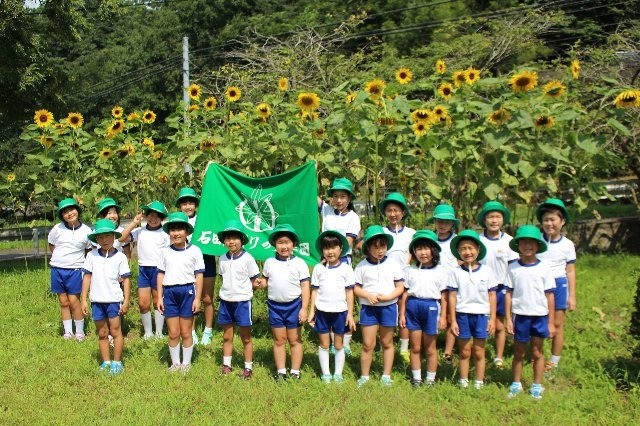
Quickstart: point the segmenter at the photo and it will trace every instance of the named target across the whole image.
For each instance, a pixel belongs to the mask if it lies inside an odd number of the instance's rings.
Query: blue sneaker
[[[369,377],[365,377],[362,376],[358,379],[357,383],[357,387],[360,388],[366,384],[370,379]]]
[[[212,333],[210,332],[203,332],[202,337],[200,340],[200,344],[204,346],[208,346],[211,342],[212,338]]]
[[[111,365],[111,362],[109,361],[106,361],[102,362],[99,368],[99,371],[102,372],[106,372],[110,369]]]
[[[327,384],[331,383],[332,379],[332,376],[330,375],[323,375],[322,374],[321,379],[323,382],[323,383]]]
[[[513,382],[512,383],[509,388],[508,398],[513,398],[523,391],[523,388],[520,382]]]
[[[542,399],[542,394],[544,391],[544,387],[540,384],[533,384],[530,389],[530,395],[535,399]]]
[[[332,378],[332,379],[335,383],[339,383],[339,384],[344,382],[343,376],[341,375],[336,375],[334,374]]]
[[[387,376],[383,375],[380,379],[380,383],[384,386],[392,386],[393,382],[391,378]]]
[[[117,375],[123,372],[123,366],[122,362],[117,361],[113,361],[111,364],[111,369],[110,367],[109,374],[112,375]]]
[[[350,346],[345,345],[344,348],[345,357],[346,356],[351,356],[352,354],[352,349],[351,351]]]

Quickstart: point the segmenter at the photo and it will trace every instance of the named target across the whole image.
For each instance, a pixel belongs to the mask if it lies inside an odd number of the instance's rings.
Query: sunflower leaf
[[[606,82],[612,84],[616,86],[620,86],[620,85],[619,81],[613,78],[605,76],[604,75],[601,79]]]
[[[607,122],[608,125],[614,128],[626,136],[631,136],[631,133],[628,128],[621,123],[617,120],[613,118],[610,118]]]
[[[441,187],[431,182],[426,182],[427,190],[434,198],[438,199],[442,198],[442,192]]]
[[[502,188],[498,185],[496,183],[492,183],[488,185],[482,190],[488,199],[492,200],[496,199],[498,195],[502,192]]]

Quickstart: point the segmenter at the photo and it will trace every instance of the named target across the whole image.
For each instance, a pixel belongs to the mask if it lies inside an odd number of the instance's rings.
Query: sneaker
[[[153,334],[145,334],[143,337],[144,340],[146,341],[154,338],[155,335]]]
[[[362,376],[358,379],[357,383],[357,387],[359,388],[366,384],[370,379]]]
[[[424,381],[426,387],[431,387],[435,386],[435,380],[432,380],[426,379],[425,382]]]
[[[74,337],[73,333],[69,332],[65,332],[63,336],[64,341],[65,340],[69,340],[73,338]]]
[[[336,375],[334,374],[332,378],[333,382],[338,383],[340,383],[339,384],[344,382],[344,379],[342,375]]]
[[[494,366],[496,366],[498,368],[502,368],[504,364],[502,358],[495,358],[493,361]]]
[[[244,368],[240,376],[244,379],[247,380],[251,379],[252,375],[252,370],[247,368]]]
[[[109,361],[103,361],[100,366],[99,369],[100,372],[106,372],[110,369],[111,365],[111,362]]]
[[[287,373],[276,373],[275,377],[274,375],[274,380],[279,383],[285,382],[288,378],[286,374]]]
[[[329,351],[330,355],[335,355],[336,351],[335,347],[333,343],[331,343],[330,346]]]
[[[212,339],[212,333],[210,332],[203,332],[202,337],[200,340],[200,344],[204,346],[206,346],[210,344]]]
[[[161,333],[155,333],[153,337],[156,339],[160,340],[164,338],[165,336]]]
[[[484,382],[482,381],[477,381],[477,379],[474,383],[474,388],[475,390],[479,390],[483,388],[484,386]]]
[[[544,391],[544,387],[540,384],[533,384],[530,389],[530,395],[535,399],[542,399],[542,394]]]
[[[380,379],[380,383],[384,386],[391,386],[393,383],[392,379],[386,376],[382,376]]]
[[[410,361],[410,352],[407,350],[403,350],[405,351],[400,351],[400,355],[403,360],[407,363],[411,362]]]
[[[331,383],[332,379],[332,376],[330,375],[323,375],[322,374],[321,379],[323,382],[323,383],[327,384]]]
[[[108,337],[109,345],[112,347],[114,347],[114,340],[113,336],[109,334]]]
[[[468,388],[469,384],[469,380],[467,379],[459,379],[459,381],[458,383],[460,387],[464,389]]]
[[[290,374],[289,378],[295,381],[297,381],[301,379],[301,373],[290,373]]]
[[[232,371],[232,367],[227,365],[222,365],[221,370],[221,374],[223,375],[227,375],[231,373]]]
[[[414,388],[419,388],[421,385],[422,387],[423,382],[421,379],[417,379],[413,378],[411,380],[411,386]]]
[[[197,345],[199,342],[199,340],[197,334],[195,330],[193,330],[192,333],[193,345]]]
[[[111,366],[109,372],[110,375],[117,375],[123,372],[123,366],[122,362],[116,361],[115,361],[111,363]]]
[[[442,359],[444,364],[451,365],[452,363],[452,355],[450,354],[443,354],[443,358]]]
[[[181,371],[181,364],[172,364],[168,369],[168,370],[170,373],[179,372]]]
[[[513,398],[523,391],[523,389],[521,383],[519,383],[513,382],[510,386],[508,396],[509,398]]]
[[[191,366],[190,362],[189,364],[181,364],[180,369],[180,371],[184,374],[188,373],[191,367]]]
[[[79,342],[80,342],[84,341],[86,336],[85,335],[84,333],[76,333],[75,335],[75,339]]]

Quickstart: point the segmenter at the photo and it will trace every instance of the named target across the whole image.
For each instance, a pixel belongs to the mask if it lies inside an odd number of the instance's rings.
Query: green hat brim
[[[169,221],[163,224],[162,227],[164,231],[164,232],[168,234],[172,225],[175,225],[180,224],[186,226],[187,230],[187,235],[191,235],[193,233],[194,229],[192,225],[188,222],[181,221],[175,220],[177,221]]]
[[[437,220],[435,219],[452,221],[456,227],[459,226],[460,220],[454,217],[447,215],[435,215],[426,220],[428,224],[432,224]]]
[[[441,252],[441,248],[439,243],[437,239],[437,235],[432,231],[425,232],[421,230],[416,232],[413,237],[409,245],[409,252],[414,255],[414,248],[417,243],[424,240],[432,243],[436,248],[438,252]]]
[[[241,237],[241,244],[243,245],[247,244],[248,240],[248,236],[242,231],[238,229],[234,228],[230,228],[219,232],[216,234],[220,242],[223,243],[225,238],[228,234],[239,234]]]
[[[175,206],[179,208],[181,203],[182,202],[186,200],[192,200],[196,203],[195,204],[197,208],[199,205],[199,198],[191,195],[184,195],[182,196],[177,198],[175,205]]]
[[[375,238],[380,236],[384,236],[387,241],[387,249],[390,249],[394,243],[394,239],[392,235],[385,233],[382,227],[378,225],[371,225],[365,232],[363,243],[363,253],[368,254],[368,247],[371,240]]]
[[[398,205],[402,207],[405,214],[404,216],[406,217],[410,215],[409,207],[405,204],[407,203],[403,203],[399,200],[391,199],[384,199],[386,200],[382,200],[379,204],[379,209],[380,211],[384,216],[386,207],[389,204],[394,204]]]
[[[526,239],[530,239],[535,241],[538,243],[539,247],[536,253],[542,253],[547,251],[548,247],[546,241],[530,236],[521,236],[523,237],[514,238],[509,242],[509,246],[514,252],[519,253],[519,248],[518,244],[520,240]]]
[[[102,229],[97,229],[92,233],[88,235],[88,239],[92,242],[98,244],[96,236],[100,235],[109,234],[113,234],[115,239],[119,239],[121,237],[121,233],[114,230]]]
[[[495,211],[499,212],[503,215],[504,221],[504,225],[510,224],[510,211],[506,207],[499,203],[487,206],[488,203],[486,203],[478,214],[476,218],[478,224],[483,227],[485,226],[484,220],[486,215],[491,212],[495,212]]]
[[[160,217],[162,219],[166,218],[169,215],[163,211],[160,210],[147,205],[142,205],[141,208],[146,216],[150,211],[156,212]]]
[[[566,223],[570,223],[568,211],[561,200],[557,199],[549,199],[539,205],[536,210],[536,216],[539,223],[542,223],[542,214],[543,216],[542,210],[547,209],[553,209],[561,211],[562,214]]]
[[[62,211],[67,208],[72,206],[76,208],[78,211],[79,216],[82,212],[82,209],[78,203],[74,200],[70,198],[69,198],[62,200],[59,204],[57,211],[57,215],[60,220],[63,220],[62,215]]]
[[[322,249],[321,242],[322,238],[329,235],[338,238],[341,242],[341,257],[345,256],[348,252],[350,248],[348,241],[344,235],[337,231],[333,230],[328,230],[321,233],[316,240],[316,248],[319,253],[322,254]]]
[[[294,246],[298,246],[299,242],[299,238],[298,237],[294,232],[287,230],[281,230],[271,234],[268,239],[270,244],[275,247],[275,243],[277,239],[281,236],[285,235],[289,237],[293,242]]]
[[[465,230],[460,233],[453,238],[450,244],[450,248],[452,253],[456,258],[456,259],[461,260],[461,258],[458,250],[458,246],[461,241],[468,240],[474,241],[478,245],[479,253],[476,261],[479,261],[485,258],[487,251],[486,246],[482,242],[476,232],[472,230]]]
[[[337,190],[340,190],[349,193],[353,201],[355,199],[355,195],[352,190],[351,188],[346,187],[339,185],[336,186],[331,188],[327,190],[328,197],[332,197],[334,192]]]

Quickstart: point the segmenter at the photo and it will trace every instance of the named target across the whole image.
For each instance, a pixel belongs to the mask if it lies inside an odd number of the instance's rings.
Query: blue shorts
[[[496,291],[496,299],[497,303],[496,308],[496,315],[500,317],[506,317],[505,304],[505,296],[507,289],[503,284],[498,284]]]
[[[214,277],[215,279],[216,273],[216,261],[215,256],[211,255],[203,254],[203,256],[205,267],[204,274],[203,272],[203,277],[208,278]]]
[[[271,300],[267,300],[269,320],[269,325],[273,328],[281,328],[294,329],[300,327],[301,325],[299,321],[299,315],[302,304],[301,297],[289,302],[276,302]]]
[[[421,331],[425,334],[430,335],[438,335],[438,321],[440,313],[440,305],[438,300],[434,299],[422,299],[410,296],[406,302],[406,313],[405,311],[406,329],[414,331]]]
[[[556,287],[554,291],[555,306],[555,310],[567,310],[568,292],[568,281],[567,277],[556,277],[555,280]]]
[[[314,330],[319,334],[325,334],[331,331],[339,335],[344,335],[347,330],[346,323],[347,315],[347,311],[339,312],[327,312],[316,310],[315,313],[315,321]]]
[[[154,290],[157,289],[157,277],[158,271],[157,267],[153,266],[139,266],[138,288],[150,288]]]
[[[521,343],[528,343],[532,337],[546,338],[549,337],[548,316],[538,316],[514,315],[513,321],[514,323],[514,340]]]
[[[217,324],[222,325],[235,324],[241,327],[247,327],[252,326],[251,313],[252,315],[252,308],[251,301],[230,302],[221,299],[218,310]]]
[[[456,312],[456,318],[459,328],[459,334],[458,338],[463,339],[468,339],[472,338],[481,339],[486,339],[488,336],[487,326],[488,328],[489,315],[481,314],[473,314]]]
[[[398,308],[397,303],[393,303],[393,304],[382,306],[361,305],[360,318],[360,326],[368,326],[377,325],[387,327],[397,327],[398,315]]]
[[[163,286],[164,317],[169,318],[179,317],[183,318],[190,318],[194,316],[193,310],[193,304],[196,292],[195,285],[193,283],[181,285]]]
[[[65,268],[51,267],[50,273],[51,279],[51,292],[57,294],[65,293],[75,295],[81,294],[82,290],[82,269],[69,269]]]
[[[117,302],[107,303],[91,302],[92,319],[95,321],[100,321],[112,318],[115,318],[119,316],[119,311],[122,303]]]

